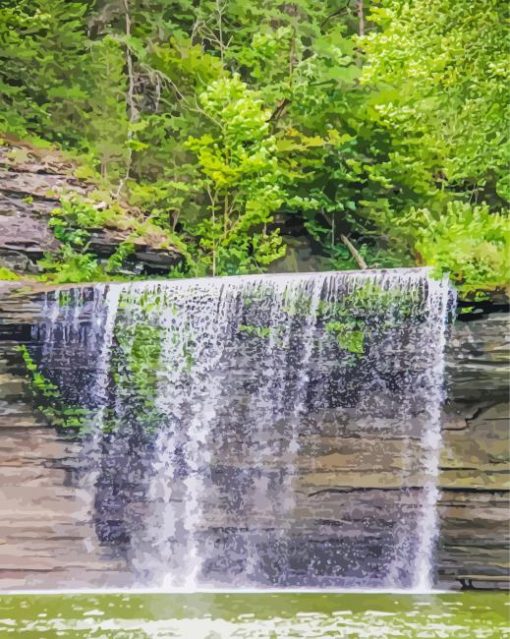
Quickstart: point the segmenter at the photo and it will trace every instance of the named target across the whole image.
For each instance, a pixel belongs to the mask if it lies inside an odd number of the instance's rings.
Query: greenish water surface
[[[499,639],[510,637],[509,622],[509,597],[506,593],[474,592],[426,595],[353,593],[281,593],[109,594],[17,594],[0,596],[0,638],[19,637],[23,639],[112,639],[282,639],[293,638],[316,639],[360,639],[385,638],[422,639]]]

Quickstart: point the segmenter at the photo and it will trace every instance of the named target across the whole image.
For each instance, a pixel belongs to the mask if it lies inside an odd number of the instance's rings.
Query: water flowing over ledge
[[[406,588],[424,591],[432,587],[437,530],[437,488],[446,319],[449,295],[448,282],[432,280],[425,268],[385,271],[247,276],[76,287],[48,295],[45,319],[34,331],[43,373],[65,392],[68,401],[85,407],[88,413],[83,434],[81,476],[100,541],[123,546],[136,585],[163,588],[251,587]],[[310,499],[328,500],[330,491],[318,482],[324,460],[343,455],[335,440],[337,434],[348,435],[360,463],[370,472],[370,455],[386,459],[393,471],[388,481],[393,490],[373,512],[366,513],[363,492],[346,494],[340,509],[311,533],[307,504]],[[76,366],[76,379],[65,375],[72,361]]]

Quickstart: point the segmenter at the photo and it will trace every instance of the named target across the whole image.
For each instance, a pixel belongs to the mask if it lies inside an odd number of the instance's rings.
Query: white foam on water
[[[148,588],[133,587],[129,588],[106,588],[99,588],[31,589],[17,589],[0,591],[0,597],[5,596],[106,596],[110,595],[119,596],[144,595],[214,595],[221,594],[234,596],[253,595],[283,595],[294,594],[305,595],[309,594],[326,595],[378,595],[417,596],[456,595],[460,596],[464,593],[460,590],[428,589],[424,590],[396,589],[383,588],[379,589],[349,588],[333,588],[329,587],[321,588],[248,588],[239,587],[235,589],[223,588],[172,588],[168,587]]]

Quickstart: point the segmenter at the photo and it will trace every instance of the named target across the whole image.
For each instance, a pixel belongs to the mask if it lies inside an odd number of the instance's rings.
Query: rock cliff
[[[46,254],[56,251],[59,246],[48,225],[51,212],[59,206],[60,196],[74,194],[86,197],[96,188],[92,183],[76,177],[73,163],[46,149],[41,150],[18,143],[4,144],[0,148],[0,264],[20,274],[39,273],[38,261]],[[152,274],[167,273],[170,267],[178,262],[180,257],[177,249],[160,247],[160,238],[149,235],[131,236],[128,231],[112,227],[104,227],[91,230],[90,250],[101,259],[111,256],[118,246],[129,237],[136,249],[124,269],[128,272]]]
[[[20,292],[17,285],[4,284],[0,294],[0,461],[2,476],[0,484],[0,588],[118,585],[129,583],[128,564],[121,544],[100,536],[97,519],[93,521],[90,499],[80,487],[77,469],[80,445],[77,440],[58,434],[34,408],[17,346],[33,339],[32,329],[42,312],[42,295],[35,290]],[[487,313],[474,321],[457,321],[452,329],[447,356],[448,400],[444,409],[440,486],[441,536],[437,563],[440,583],[451,583],[456,574],[506,575],[508,571],[509,441],[509,406],[507,384],[509,359],[507,314]],[[393,493],[398,487],[398,468],[394,465],[403,441],[387,438],[384,451],[370,435],[370,426],[363,424],[363,438],[359,436],[360,425],[336,414],[323,413],[320,432],[302,439],[298,464],[297,538],[323,544],[340,525],[364,526],[366,512],[379,513],[380,525],[368,532],[377,542],[389,517],[399,517],[392,509]],[[211,513],[209,524],[223,530],[230,525],[223,513]],[[231,463],[226,453],[223,464]]]

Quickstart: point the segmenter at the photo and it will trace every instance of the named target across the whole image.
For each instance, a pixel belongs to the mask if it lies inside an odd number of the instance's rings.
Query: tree
[[[198,162],[198,185],[202,193],[198,196],[206,198],[208,215],[197,224],[188,228],[198,241],[200,259],[211,274],[228,273],[240,273],[261,270],[285,252],[278,229],[268,230],[274,214],[282,204],[284,193],[281,183],[281,173],[276,155],[276,140],[270,133],[269,112],[264,109],[259,96],[247,88],[237,75],[215,81],[199,97],[199,103],[211,130],[199,137],[190,137],[185,145],[196,154]]]
[[[362,81],[373,90],[372,105],[373,118],[391,143],[387,161],[374,167],[374,177],[389,187],[384,207],[372,211],[371,223],[389,238],[390,247],[401,248],[419,262],[434,265],[438,271],[448,271],[466,291],[477,287],[500,288],[507,284],[510,225],[507,208],[510,195],[508,123],[510,112],[507,89],[509,77],[506,44],[508,40],[508,7],[497,0],[462,2],[451,0],[383,0],[372,8],[370,19],[378,27],[360,40],[366,55]],[[403,185],[408,188],[402,201]]]

